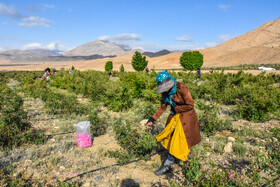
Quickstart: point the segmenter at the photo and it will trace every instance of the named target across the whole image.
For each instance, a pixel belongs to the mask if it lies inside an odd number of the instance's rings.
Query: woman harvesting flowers
[[[155,171],[155,175],[163,175],[171,169],[171,165],[175,162],[175,158],[185,161],[187,160],[190,148],[197,144],[201,141],[200,131],[199,127],[196,113],[194,109],[194,102],[190,92],[188,88],[182,83],[175,80],[166,70],[162,72],[158,73],[156,79],[158,86],[156,93],[162,95],[162,99],[160,108],[156,111],[148,121],[146,125],[150,126],[162,115],[170,104],[171,108],[170,114],[167,120],[165,129],[157,137],[157,141],[161,143],[165,149],[169,152],[167,160],[163,164],[159,169]]]

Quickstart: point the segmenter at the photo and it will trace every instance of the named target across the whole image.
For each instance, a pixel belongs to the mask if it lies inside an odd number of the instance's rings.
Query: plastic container
[[[90,130],[90,121],[82,121],[76,124],[76,129],[77,143],[78,147],[82,148],[84,147],[88,147],[92,145]]]

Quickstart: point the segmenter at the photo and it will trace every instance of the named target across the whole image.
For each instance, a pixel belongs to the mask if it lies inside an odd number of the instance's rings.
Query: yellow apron
[[[168,150],[170,154],[183,161],[186,161],[188,157],[190,150],[184,133],[179,114],[176,114],[171,120],[170,122],[165,128],[156,138],[159,143],[160,141],[164,148]],[[174,132],[172,136],[172,134],[173,130]]]

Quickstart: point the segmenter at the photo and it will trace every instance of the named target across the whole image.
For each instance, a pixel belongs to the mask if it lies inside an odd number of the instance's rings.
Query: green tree
[[[124,70],[125,72],[124,67],[122,63],[120,67],[120,72],[124,72]]]
[[[107,61],[105,65],[105,71],[111,71],[113,68],[113,62],[111,61]]]
[[[147,67],[148,61],[146,60],[146,56],[142,56],[140,52],[136,51],[132,58],[132,65],[134,69],[134,70],[138,71],[142,71]]]
[[[203,64],[203,54],[202,54],[198,51],[185,51],[180,58],[180,62],[181,66],[187,70],[196,70],[200,69]]]

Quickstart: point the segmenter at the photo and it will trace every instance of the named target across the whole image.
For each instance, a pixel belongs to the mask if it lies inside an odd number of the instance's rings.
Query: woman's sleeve
[[[194,102],[190,92],[188,88],[184,85],[182,85],[180,89],[181,94],[184,100],[184,103],[186,104],[181,105],[177,105],[175,108],[176,113],[179,113],[188,111],[193,109],[194,107]]]
[[[161,102],[161,105],[159,109],[154,113],[152,117],[156,120],[158,120],[158,119],[165,111],[167,107],[167,105],[163,102]]]

